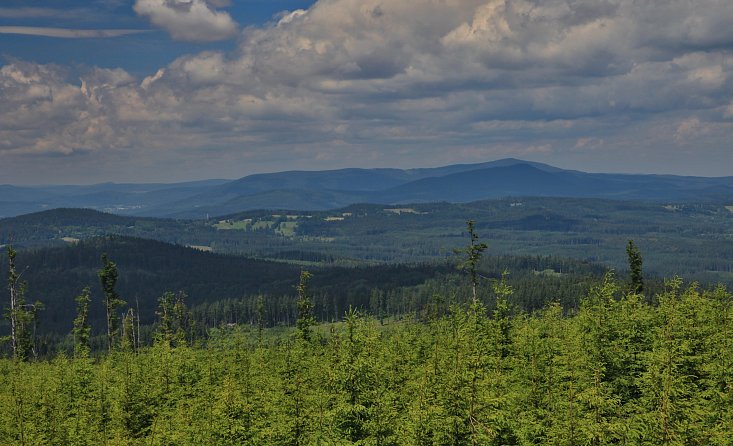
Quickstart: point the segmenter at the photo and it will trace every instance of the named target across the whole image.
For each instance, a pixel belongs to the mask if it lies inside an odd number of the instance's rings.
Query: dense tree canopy
[[[380,321],[350,310],[342,322],[314,327],[309,340],[292,329],[269,329],[260,337],[255,326],[224,327],[213,331],[205,344],[169,343],[170,324],[160,326],[164,333],[153,346],[135,352],[119,350],[93,360],[81,356],[28,363],[0,360],[0,437],[13,444],[270,445],[316,444],[393,445],[600,445],[629,444],[652,445],[728,444],[733,433],[733,333],[730,329],[733,297],[722,287],[706,290],[673,278],[652,305],[636,293],[628,293],[610,274],[587,293],[577,310],[566,312],[555,302],[532,314],[513,309],[489,312],[480,301],[467,305],[453,304],[422,322],[413,317]],[[497,281],[492,292],[482,288],[480,293],[502,298],[512,291]],[[160,304],[169,307],[174,295]]]

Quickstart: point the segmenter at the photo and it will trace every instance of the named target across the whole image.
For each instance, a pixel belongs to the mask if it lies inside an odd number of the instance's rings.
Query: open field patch
[[[423,215],[427,213],[423,212],[420,212],[413,208],[388,208],[383,210],[386,212],[393,213],[398,215],[405,214],[410,214]]]
[[[252,219],[247,219],[243,220],[236,221],[230,220],[223,220],[214,225],[215,228],[219,230],[247,230],[252,223]]]
[[[206,252],[213,252],[213,250],[210,246],[198,245],[187,245],[187,247],[201,251]]]
[[[279,227],[274,231],[284,236],[291,237],[295,235],[295,231],[298,226],[298,223],[294,221],[289,221],[285,222],[279,223]]]

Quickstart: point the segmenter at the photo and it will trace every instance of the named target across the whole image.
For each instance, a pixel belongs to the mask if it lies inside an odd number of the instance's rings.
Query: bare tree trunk
[[[17,298],[16,281],[12,279],[15,274],[15,268],[14,263],[11,259],[10,268],[11,280],[9,285],[10,297],[10,313],[11,331],[11,335],[13,354],[14,357],[17,357],[17,351],[18,347],[17,342],[17,328],[16,330],[17,322],[16,314],[17,310]]]

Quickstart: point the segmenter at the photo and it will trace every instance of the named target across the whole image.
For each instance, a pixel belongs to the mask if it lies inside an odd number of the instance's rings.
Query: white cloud
[[[699,160],[708,152],[712,160],[731,137],[731,124],[715,122],[733,115],[733,63],[727,53],[733,46],[733,32],[722,26],[719,17],[733,17],[733,3],[716,1],[550,0],[320,0],[308,10],[284,14],[276,24],[245,29],[235,52],[207,52],[184,56],[142,80],[118,70],[93,70],[82,76],[83,82],[67,79],[58,67],[11,62],[0,70],[0,129],[2,150],[99,154],[128,150],[130,160],[159,156],[196,158],[199,148],[216,149],[227,163],[221,167],[235,169],[238,159],[246,159],[248,167],[288,159],[294,166],[309,167],[315,155],[327,153],[331,164],[420,164],[427,158],[446,160],[452,153],[466,161],[514,153],[537,157],[588,156],[601,161],[605,170],[631,156],[657,153],[694,144]],[[228,16],[217,26],[213,1],[137,0],[136,11],[175,35],[201,40],[237,30]],[[711,169],[720,169],[721,162],[711,161]]]
[[[0,34],[16,34],[38,36],[58,38],[105,38],[118,37],[128,35],[148,32],[146,30],[130,29],[74,29],[43,27],[17,26],[0,26]]]
[[[192,0],[136,0],[134,7],[135,12],[139,15],[147,17],[153,24],[164,29],[176,40],[208,42],[232,38],[236,34],[238,27],[236,23],[228,13],[213,9],[214,7],[226,5],[226,2],[218,1]]]

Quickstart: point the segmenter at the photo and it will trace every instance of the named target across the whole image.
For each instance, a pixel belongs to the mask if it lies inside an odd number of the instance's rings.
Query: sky
[[[299,169],[316,170],[349,167],[426,167],[513,157],[593,172],[663,173],[708,176],[733,176],[733,2],[727,0],[59,0],[1,0],[0,5],[0,184],[86,184],[102,182],[170,182],[212,178],[237,178],[254,173]]]

